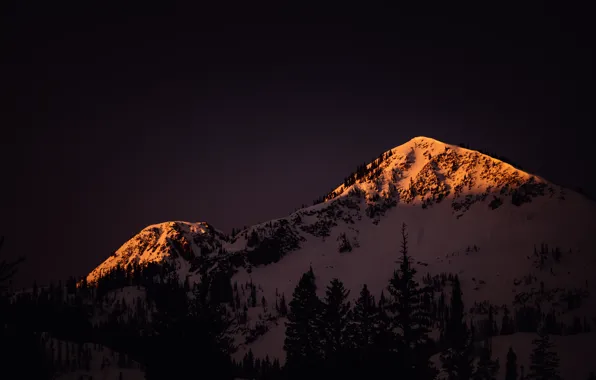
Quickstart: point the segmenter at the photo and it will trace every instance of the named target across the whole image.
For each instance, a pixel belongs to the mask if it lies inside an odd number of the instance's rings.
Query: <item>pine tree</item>
[[[350,331],[355,345],[360,348],[361,351],[365,352],[374,343],[375,325],[378,313],[374,298],[369,291],[366,284],[364,284],[359,297],[355,303],[352,314],[352,323],[350,327]]]
[[[382,290],[380,295],[378,304],[379,308],[385,308],[387,304],[387,302],[386,298],[384,294],[384,291]]]
[[[513,350],[510,346],[507,355],[506,369],[505,380],[517,380],[518,375],[517,372],[517,357],[514,351]]]
[[[307,273],[307,274],[311,279],[316,291],[316,280],[315,275],[311,264]]]
[[[402,255],[399,261],[399,269],[395,271],[393,276],[389,283],[388,290],[392,297],[389,309],[392,313],[391,320],[392,330],[396,332],[395,341],[396,347],[403,364],[402,374],[407,378],[415,378],[420,379],[430,376],[429,352],[427,349],[429,341],[428,335],[431,322],[430,317],[423,304],[423,296],[427,292],[427,288],[421,288],[415,279],[416,271],[412,266],[412,260],[408,253],[408,243],[405,222],[401,230],[402,239],[400,252]]]
[[[370,293],[365,283],[361,290],[359,297],[356,301],[352,313],[352,318],[349,328],[350,339],[355,347],[355,355],[354,359],[357,369],[356,377],[361,377],[370,376],[371,369],[374,368],[376,355],[374,353],[378,328],[379,316],[378,310],[374,298]]]
[[[234,308],[237,309],[241,308],[240,307],[240,298],[239,293],[236,293],[235,296]]]
[[[350,347],[349,330],[348,331],[351,316],[350,303],[347,299],[349,295],[350,291],[345,289],[343,283],[337,279],[333,279],[327,288],[324,303],[323,302],[320,324],[324,342],[324,355],[326,367],[333,370],[338,370],[345,369],[347,362],[346,360],[348,351]],[[337,372],[333,375],[338,376]]]
[[[487,328],[486,336],[491,337],[495,335],[496,330],[495,326],[496,324],[494,318],[493,306],[489,305],[488,317]]]
[[[525,379],[548,380],[557,380],[561,379],[559,372],[559,359],[557,353],[552,350],[553,345],[545,328],[541,326],[538,332],[538,338],[534,339],[533,342],[534,347],[530,357],[531,361],[529,372]]]
[[[287,306],[285,298],[285,295],[282,293],[280,301],[279,310],[279,314],[282,316],[286,316],[288,312]]]
[[[450,347],[460,348],[465,346],[466,342],[466,333],[467,327],[464,321],[464,307],[461,288],[458,276],[455,276],[452,282],[452,291],[448,319],[445,324],[445,336],[446,344]]]
[[[290,378],[301,378],[306,375],[311,374],[320,363],[322,354],[321,339],[318,320],[321,312],[322,304],[320,300],[317,296],[313,276],[307,272],[301,278],[293,293],[293,298],[288,305],[290,309],[287,316],[288,320],[286,323],[286,335],[284,345],[284,349],[287,355],[285,367],[288,371]]]
[[[333,279],[327,289],[322,311],[322,324],[325,334],[326,354],[331,354],[340,351],[346,347],[348,342],[348,326],[351,315],[350,308],[350,302],[346,300],[351,291],[345,289],[343,283],[337,279]]]
[[[256,287],[252,284],[251,285],[250,302],[252,308],[256,307],[257,299],[256,291]]]
[[[509,315],[509,311],[506,307],[504,310],[504,314],[502,319],[501,330],[500,334],[503,335],[509,335],[514,333],[515,331],[515,327],[513,322],[510,316]]]
[[[472,363],[473,359],[473,333],[464,320],[464,308],[461,289],[458,276],[456,275],[453,280],[450,310],[443,332],[444,341],[447,348],[441,355],[443,369],[448,375],[448,380],[468,380],[471,378],[473,371]]]

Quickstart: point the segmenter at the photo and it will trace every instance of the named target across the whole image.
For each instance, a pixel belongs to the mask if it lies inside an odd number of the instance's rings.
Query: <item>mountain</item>
[[[593,231],[596,220],[596,204],[583,196],[482,153],[425,137],[416,137],[404,144],[383,153],[371,163],[361,165],[336,188],[322,198],[320,203],[299,210],[285,217],[252,226],[231,236],[217,230],[207,223],[167,222],[149,226],[133,237],[87,276],[87,281],[92,284],[115,267],[128,265],[167,264],[174,268],[181,281],[198,282],[204,270],[225,273],[234,285],[235,302],[248,308],[247,322],[237,324],[234,331],[238,348],[235,356],[240,359],[250,348],[257,358],[267,355],[283,360],[284,318],[272,305],[281,303],[282,294],[288,303],[301,274],[313,267],[320,297],[332,278],[340,278],[355,299],[364,283],[377,298],[396,268],[400,241],[399,228],[405,222],[409,234],[410,254],[414,257],[421,283],[440,284],[436,292],[449,291],[445,278],[457,274],[460,279],[468,316],[478,322],[486,319],[489,305],[494,307],[496,320],[501,321],[506,308],[511,314],[540,304],[542,311],[556,315],[558,322],[566,326],[580,323],[596,327],[596,313],[594,272],[596,268],[596,241]],[[562,372],[569,378],[587,378],[587,368],[581,368],[572,360],[582,353],[574,343],[560,343],[567,347],[561,359]],[[527,348],[532,338],[519,333],[507,337],[497,337],[495,353],[504,364],[508,341],[512,339]],[[586,327],[583,334],[568,339],[593,338]],[[527,363],[527,358],[519,358],[520,363]]]
[[[119,265],[123,266],[139,264],[144,265],[151,263],[160,263],[166,260],[175,263],[180,275],[183,279],[187,274],[191,276],[196,269],[191,264],[193,258],[198,256],[207,258],[221,252],[223,244],[230,239],[222,232],[205,223],[190,223],[177,221],[158,224],[148,226],[124,244],[99,266],[92,271],[87,277],[87,282],[94,283],[105,273]]]

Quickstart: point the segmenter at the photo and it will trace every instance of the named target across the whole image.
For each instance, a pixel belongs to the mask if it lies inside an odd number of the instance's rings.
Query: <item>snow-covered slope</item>
[[[222,243],[227,240],[227,236],[206,223],[193,223],[173,221],[148,226],[124,244],[99,266],[92,271],[87,277],[88,283],[93,283],[105,273],[119,265],[123,267],[138,264],[159,263],[165,260],[173,262],[182,278],[193,273],[197,269],[192,267],[193,260],[200,257],[207,258],[221,251]]]
[[[410,253],[417,262],[420,277],[451,273],[459,275],[467,308],[486,300],[494,305],[518,306],[524,303],[548,303],[561,314],[561,320],[572,320],[574,316],[592,318],[596,316],[596,303],[590,293],[596,291],[592,278],[596,265],[596,240],[593,233],[596,220],[596,204],[580,195],[486,155],[425,137],[417,137],[382,154],[377,160],[361,168],[325,197],[322,203],[296,211],[289,216],[250,227],[234,236],[227,236],[204,223],[169,222],[147,227],[124,245],[89,275],[88,280],[92,282],[106,270],[120,264],[168,261],[175,263],[181,277],[196,280],[197,261],[206,256],[214,262],[234,263],[235,273],[232,278],[241,304],[245,303],[250,293],[247,287],[252,283],[257,289],[257,307],[249,307],[249,321],[238,329],[239,358],[250,347],[256,355],[283,358],[284,318],[279,316],[272,306],[284,296],[288,302],[302,273],[313,267],[321,296],[331,278],[340,277],[355,299],[363,283],[377,296],[386,285],[396,265],[399,242],[399,228],[403,222],[407,223],[410,242]],[[581,310],[568,310],[558,297],[570,290],[584,294]],[[470,314],[482,314],[481,307]],[[551,252],[557,248],[557,259]],[[260,304],[264,296],[267,305]]]

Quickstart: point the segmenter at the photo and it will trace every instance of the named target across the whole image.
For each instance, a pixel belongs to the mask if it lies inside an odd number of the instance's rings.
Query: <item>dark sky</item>
[[[451,143],[462,142],[509,157],[531,173],[596,195],[594,146],[590,137],[594,123],[592,23],[588,9],[533,8],[467,8],[425,6],[419,9],[271,8],[184,9],[180,8],[65,6],[50,3],[44,8],[23,3],[4,13],[2,63],[5,116],[0,140],[3,175],[0,204],[0,235],[6,235],[5,255],[27,255],[17,283],[22,285],[86,273],[146,225],[169,220],[207,221],[224,231],[285,215],[338,185],[357,165],[420,134]]]

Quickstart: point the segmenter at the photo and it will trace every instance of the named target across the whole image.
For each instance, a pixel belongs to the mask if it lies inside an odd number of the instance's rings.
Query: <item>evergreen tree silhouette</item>
[[[514,333],[515,331],[515,327],[513,322],[509,314],[509,311],[506,307],[504,310],[504,314],[502,320],[501,326],[501,330],[500,334],[503,335],[509,335]]]
[[[293,298],[289,304],[289,312],[287,316],[288,320],[286,323],[286,335],[284,345],[284,349],[286,352],[286,363],[285,368],[289,379],[300,379],[316,372],[317,367],[320,367],[322,356],[321,337],[319,333],[319,319],[322,307],[322,301],[317,297],[313,276],[312,268],[307,273],[303,274],[293,293]]]
[[[251,284],[250,301],[251,307],[256,307],[257,299],[256,290],[256,286],[255,288],[254,284]]]
[[[287,306],[285,298],[285,295],[282,293],[279,306],[279,314],[282,316],[286,316],[288,312]]]
[[[497,327],[494,318],[493,306],[489,304],[489,311],[488,316],[487,329],[486,336],[490,337],[494,336],[497,332]]]
[[[364,284],[361,290],[359,297],[356,301],[352,313],[352,318],[349,328],[349,334],[354,346],[354,363],[357,367],[355,373],[356,377],[363,377],[371,374],[376,356],[374,352],[378,328],[379,316],[378,309],[373,296],[370,293],[366,284]]]
[[[464,319],[464,308],[460,283],[457,274],[453,280],[453,285],[451,298],[450,311],[443,332],[444,341],[447,348],[441,355],[441,359],[443,370],[448,376],[448,380],[468,380],[472,377],[473,371],[473,335],[471,329],[469,329]]]
[[[506,367],[505,380],[517,380],[518,375],[517,370],[517,356],[513,350],[510,346],[507,355]]]
[[[553,345],[545,328],[542,324],[538,331],[538,338],[533,340],[533,350],[530,357],[531,362],[526,379],[545,380],[557,380],[561,379],[559,372],[559,359],[556,351],[552,350]]]
[[[364,284],[361,290],[359,297],[356,301],[352,313],[352,322],[350,329],[352,340],[363,356],[366,356],[366,351],[373,345],[378,313],[374,298],[370,293],[366,284]]]
[[[395,346],[402,362],[403,367],[400,372],[407,378],[421,379],[434,377],[429,364],[430,355],[428,334],[431,323],[430,316],[423,306],[423,295],[427,292],[427,288],[421,288],[415,279],[416,271],[412,266],[412,260],[408,253],[408,238],[405,222],[400,230],[402,239],[400,252],[399,269],[395,271],[389,283],[388,290],[392,298],[388,308],[392,313],[390,321],[391,328],[395,333]]]
[[[342,376],[350,363],[347,359],[348,352],[351,347],[348,330],[351,316],[350,303],[347,299],[350,292],[344,288],[343,283],[337,279],[333,279],[327,288],[325,299],[323,303],[320,324],[324,342],[323,353],[325,361],[325,366],[329,375],[338,376]]]

